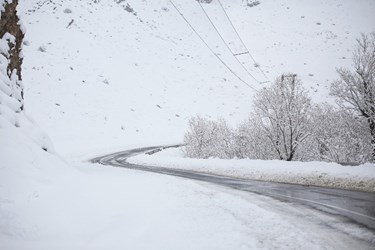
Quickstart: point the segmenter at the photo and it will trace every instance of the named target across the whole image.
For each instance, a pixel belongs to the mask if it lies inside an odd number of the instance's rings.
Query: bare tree
[[[309,134],[308,129],[308,124],[309,114],[311,107],[311,101],[303,87],[301,81],[293,74],[288,74],[277,78],[274,84],[257,93],[254,103],[255,110],[255,114],[264,133],[269,141],[271,146],[276,152],[280,160],[285,160],[290,161],[294,159],[299,144],[307,138]]]
[[[350,71],[349,69],[341,68],[337,69],[340,79],[332,83],[331,88],[331,95],[337,97],[337,103],[345,109],[355,110],[361,116],[366,119],[371,136],[372,156],[372,161],[375,161],[375,83],[375,32],[368,35],[362,34],[360,38],[357,41],[357,46],[353,54],[354,71]]]
[[[369,160],[371,153],[371,147],[369,139],[370,134],[366,127],[367,125],[364,120],[359,118],[353,111],[336,108],[327,104],[320,104],[313,107],[310,132],[313,134],[303,143],[299,150],[305,161],[306,160],[314,160],[344,163],[363,163]]]
[[[224,119],[220,119],[215,122],[214,121],[215,132],[213,135],[212,141],[213,153],[212,157],[215,157],[223,159],[230,159],[235,157],[235,147],[234,132],[233,130],[227,123]]]
[[[214,122],[203,118],[199,116],[195,116],[197,117],[192,117],[189,121],[189,130],[185,133],[184,140],[185,145],[186,144],[185,150],[186,156],[193,158],[208,158],[213,156],[213,139],[215,136],[217,128]]]
[[[236,158],[244,159],[242,158],[256,159],[269,160],[278,158],[278,156],[273,149],[265,134],[263,133],[263,129],[260,124],[260,120],[253,117],[249,117],[249,118],[239,125],[234,134],[235,147],[234,150]]]
[[[231,158],[235,158],[234,132],[228,125],[224,119],[219,119],[218,121],[214,121],[208,120],[199,116],[195,116],[197,117],[192,117],[189,121],[189,130],[185,134],[184,138],[184,142],[186,145],[185,152],[188,157],[197,158],[206,158],[213,157],[225,159]]]

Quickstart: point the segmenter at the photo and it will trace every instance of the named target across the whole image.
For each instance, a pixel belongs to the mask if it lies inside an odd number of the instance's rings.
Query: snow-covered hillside
[[[40,1],[36,0],[23,0],[20,4],[20,13],[27,29],[26,42],[24,48],[24,71],[26,111],[48,132],[55,144],[57,151],[67,156],[128,145],[173,143],[180,142],[187,125],[187,118],[198,113],[215,118],[221,116],[235,123],[245,118],[251,108],[253,90],[240,81],[223,66],[199,39],[167,0],[143,1],[85,0],[81,1],[65,0]],[[255,60],[271,81],[282,72],[296,72],[310,90],[310,94],[315,101],[327,100],[329,82],[336,78],[335,67],[351,65],[351,51],[360,32],[367,33],[375,29],[375,2],[371,0],[358,1],[346,0],[319,1],[299,0],[261,0],[259,5],[250,8],[241,0],[221,1]],[[174,0],[177,6],[191,24],[215,52],[242,78],[257,90],[267,83],[260,84],[250,77],[229,52],[207,19],[196,1]],[[238,54],[244,50],[216,0],[203,6],[233,51]],[[261,82],[267,80],[254,65],[249,56],[243,55],[238,58],[245,63],[248,70]],[[126,8],[127,2],[133,10]]]
[[[39,168],[48,171],[42,167],[48,164],[64,165],[54,154],[54,149],[49,138],[37,125],[32,118],[28,117],[22,109],[22,83],[18,77],[16,69],[11,70],[9,66],[15,54],[16,37],[7,32],[0,39],[0,133],[1,149],[0,154],[1,162],[0,167],[1,171],[0,180],[0,187],[13,185],[17,186],[25,180],[21,178],[11,178],[11,176],[16,176],[22,172],[26,177],[29,171],[33,171],[33,168]],[[0,191],[1,196],[0,200],[5,199]],[[3,2],[0,2],[2,12]]]

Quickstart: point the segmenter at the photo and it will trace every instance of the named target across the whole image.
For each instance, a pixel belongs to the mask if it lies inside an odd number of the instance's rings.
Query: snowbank
[[[197,159],[185,158],[181,149],[175,148],[171,148],[151,155],[145,154],[138,155],[130,158],[127,161],[134,164],[154,166],[170,168],[183,169],[248,179],[309,185],[313,185],[337,188],[350,189],[375,192],[375,164],[366,164],[358,166],[343,166],[335,163],[315,162],[288,162],[275,160],[271,161],[240,159],[222,160],[224,159]]]

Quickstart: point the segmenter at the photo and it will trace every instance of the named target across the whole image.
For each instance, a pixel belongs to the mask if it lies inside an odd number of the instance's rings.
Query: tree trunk
[[[370,118],[369,117],[368,121],[370,129],[371,135],[371,139],[372,155],[372,162],[375,162],[375,120]]]

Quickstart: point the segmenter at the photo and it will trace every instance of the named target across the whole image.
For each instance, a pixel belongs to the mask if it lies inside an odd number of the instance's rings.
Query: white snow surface
[[[375,234],[365,229],[317,211],[287,204],[253,194],[244,195],[240,192],[209,185],[203,186],[193,181],[107,166],[77,163],[69,166],[57,157],[44,151],[24,134],[15,129],[0,128],[0,141],[7,141],[7,145],[1,148],[0,183],[0,249],[7,249],[132,249],[329,249],[371,249],[375,241]]]
[[[169,168],[182,169],[215,174],[255,180],[269,181],[320,186],[349,189],[354,189],[375,192],[375,164],[368,163],[358,166],[343,166],[336,163],[312,162],[291,162],[276,160],[261,160],[239,159],[195,159],[184,157],[183,149],[179,148],[169,148],[151,155],[147,154],[141,154],[128,158],[127,161],[135,164]]]
[[[242,196],[234,191],[220,190],[211,186],[202,186],[194,182],[175,178],[98,165],[82,165],[69,167],[51,157],[40,156],[40,152],[23,147],[16,152],[21,154],[19,165],[3,166],[1,170],[0,207],[0,245],[2,249],[184,249],[350,249],[370,249],[375,240],[375,235],[363,228],[346,223],[322,213],[297,206],[292,206],[255,195]],[[30,158],[37,159],[34,165],[29,163]],[[15,153],[15,149],[11,147],[8,153]]]
[[[6,76],[7,59],[0,54],[0,249],[268,249],[371,249],[375,241],[374,233],[326,214],[296,205],[290,205],[253,194],[244,195],[240,192],[187,180],[117,168],[75,162],[91,155],[139,146],[181,142],[189,116],[197,114],[214,117],[221,116],[235,123],[245,118],[249,112],[254,91],[241,83],[225,69],[194,35],[166,0],[117,2],[109,0],[93,1],[54,0],[50,1],[20,0],[19,13],[27,31],[23,54],[24,58],[23,79],[25,86],[25,111],[20,111],[20,104],[15,98],[15,82]],[[336,77],[335,66],[350,66],[350,52],[360,32],[373,32],[375,2],[370,0],[356,1],[345,0],[319,1],[298,0],[264,1],[257,7],[248,8],[239,0],[222,0],[251,53],[270,79],[286,71],[294,71],[300,75],[316,101],[330,100],[327,95],[329,82]],[[186,16],[220,56],[256,89],[262,87],[243,72],[210,27],[195,1],[175,0]],[[236,52],[243,50],[222,15],[215,0],[205,7]],[[167,151],[147,159],[161,162],[163,157],[184,162],[177,151]],[[243,58],[252,73],[261,80],[265,80],[249,59]],[[338,166],[311,162],[317,170],[326,165],[326,173]],[[372,176],[364,170],[373,166],[367,165],[355,174],[362,178]],[[50,135],[63,159],[56,154],[49,138],[37,124]],[[123,10],[127,2],[135,9],[136,15]],[[5,38],[0,40],[2,54],[8,50]],[[0,0],[0,9],[6,1]]]
[[[56,0],[52,1],[20,0],[19,13],[27,31],[24,52],[23,79],[25,83],[25,109],[50,136],[58,152],[69,158],[79,158],[81,153],[97,152],[112,147],[125,147],[131,145],[158,145],[180,143],[187,128],[187,119],[196,114],[210,118],[223,117],[234,125],[246,118],[251,110],[254,90],[242,83],[221,64],[195,35],[167,0],[139,1],[131,0],[127,1],[103,0],[95,2],[91,0]],[[251,54],[271,81],[284,72],[295,72],[300,76],[314,101],[333,101],[328,95],[329,83],[338,77],[334,69],[341,66],[350,67],[352,50],[361,32],[368,33],[375,30],[375,0],[355,0],[261,0],[259,5],[251,8],[246,6],[244,0],[221,0]],[[174,0],[184,15],[218,55],[241,77],[257,90],[270,83],[259,84],[248,75],[230,54],[203,13],[196,1]],[[245,51],[217,2],[213,1],[203,6],[234,52],[239,53]],[[259,81],[267,80],[258,70],[248,55],[238,57]],[[123,10],[128,2],[137,15]]]

